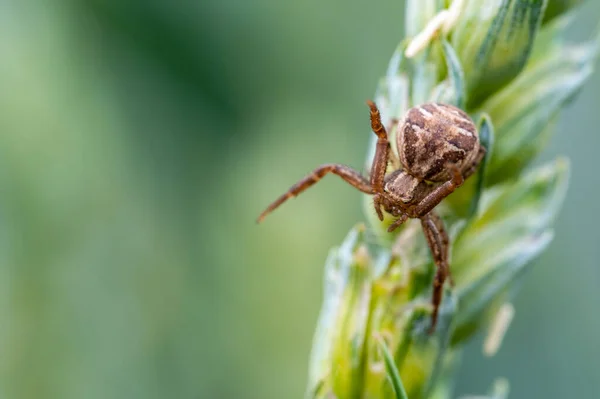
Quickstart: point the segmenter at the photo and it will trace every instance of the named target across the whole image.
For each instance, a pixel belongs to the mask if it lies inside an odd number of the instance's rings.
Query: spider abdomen
[[[447,164],[454,164],[462,171],[468,169],[476,159],[480,148],[477,130],[471,118],[463,111],[456,107],[446,104],[429,103],[409,109],[400,127],[397,138],[397,145],[401,163],[406,171],[417,178],[434,182],[447,181],[450,177],[447,168]]]

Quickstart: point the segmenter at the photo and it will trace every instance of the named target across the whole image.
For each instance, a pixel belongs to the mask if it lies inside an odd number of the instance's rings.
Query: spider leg
[[[370,111],[371,128],[378,138],[376,145],[376,149],[372,164],[370,175],[370,184],[375,194],[374,199],[374,204],[375,210],[380,220],[383,220],[383,214],[381,210],[382,199],[382,195],[384,191],[384,180],[390,154],[390,145],[388,139],[387,132],[381,121],[381,115],[376,105],[371,101],[367,101]]]
[[[444,237],[445,233],[441,233],[437,226],[435,221],[430,214],[421,217],[421,223],[427,242],[432,254],[436,268],[436,272],[433,283],[432,303],[433,309],[431,325],[429,330],[429,334],[434,333],[437,322],[439,311],[439,307],[442,299],[444,283],[448,275],[449,270],[447,260],[447,245],[444,245],[445,241]]]
[[[397,228],[403,224],[408,218],[408,215],[406,214],[402,214],[400,217],[391,224],[390,225],[387,230],[388,232],[392,232]]]
[[[373,197],[373,202],[375,210],[380,221],[384,221],[383,220],[384,217],[381,209],[382,203],[382,199],[383,197],[379,194],[375,194]]]
[[[378,138],[376,145],[376,149],[372,165],[370,177],[371,186],[372,186],[375,192],[379,193],[383,192],[385,174],[389,157],[390,147],[385,127],[381,124],[381,115],[376,105],[371,101],[366,101],[370,109],[371,128]]]
[[[317,168],[310,174],[295,184],[285,193],[267,207],[260,215],[257,220],[258,224],[270,213],[291,197],[295,197],[322,179],[326,174],[331,173],[338,175],[349,184],[361,191],[368,194],[374,194],[374,190],[368,181],[358,172],[347,166],[339,164],[326,164]]]
[[[440,238],[443,252],[444,264],[446,268],[446,272],[451,286],[455,285],[449,265],[449,256],[450,240],[441,217],[434,210],[428,213],[432,221],[435,225],[440,234]]]
[[[412,212],[415,216],[411,215],[411,217],[422,217],[432,210],[446,197],[463,184],[464,180],[463,176],[455,165],[451,165],[447,167],[451,170],[452,178],[436,188],[430,193],[414,207]]]

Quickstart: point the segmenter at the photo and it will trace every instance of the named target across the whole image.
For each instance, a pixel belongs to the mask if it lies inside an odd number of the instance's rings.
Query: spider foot
[[[375,195],[373,198],[374,206],[375,210],[380,221],[383,221],[384,218],[383,213],[381,209],[381,199],[380,195]]]
[[[439,305],[438,307],[436,307],[434,305],[433,313],[431,319],[431,324],[427,332],[428,335],[432,335],[435,332],[437,324],[438,318]]]
[[[387,230],[388,232],[392,232],[397,228],[403,224],[408,218],[409,217],[405,214],[403,214],[389,226]]]

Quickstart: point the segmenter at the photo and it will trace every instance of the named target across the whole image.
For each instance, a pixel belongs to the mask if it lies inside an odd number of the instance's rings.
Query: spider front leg
[[[367,104],[370,108],[370,113],[371,127],[373,131],[378,137],[376,145],[376,149],[372,164],[370,175],[370,182],[375,194],[373,199],[374,203],[374,207],[379,219],[383,222],[383,214],[381,210],[384,190],[384,181],[390,154],[390,145],[388,139],[387,132],[381,121],[381,115],[376,105],[371,101],[367,101]]]
[[[453,192],[464,183],[464,178],[460,171],[456,166],[451,164],[447,167],[450,171],[452,175],[451,179],[442,184],[426,196],[420,203],[416,205],[412,212],[415,215],[410,217],[421,217],[425,215],[435,208],[442,200]]]
[[[384,180],[390,149],[386,131],[381,122],[380,112],[372,101],[367,102],[370,108],[371,126],[374,132],[378,137],[376,152],[373,162],[371,171],[370,182],[365,179],[361,174],[348,166],[337,164],[329,164],[323,165],[316,169],[309,175],[304,178],[294,185],[285,193],[267,207],[259,216],[257,220],[259,223],[269,214],[290,198],[295,197],[322,179],[328,173],[332,173],[337,175],[354,187],[367,194],[376,194],[374,199],[379,218],[383,221],[383,215],[380,208],[383,192]]]
[[[390,224],[387,230],[388,232],[392,232],[397,228],[401,226],[408,218],[408,215],[404,213],[402,214],[401,214],[399,218],[395,220],[392,224]]]
[[[433,308],[431,326],[429,330],[429,334],[434,332],[437,322],[439,311],[439,307],[442,299],[444,283],[447,277],[450,277],[450,273],[448,261],[449,240],[441,218],[433,211],[420,218],[425,237],[433,257],[434,262],[436,266],[436,272],[433,283],[432,304]]]
[[[361,191],[368,194],[374,194],[372,187],[368,181],[358,172],[347,166],[339,164],[326,164],[317,168],[310,174],[295,184],[285,193],[267,207],[260,215],[257,220],[258,224],[269,214],[277,208],[289,198],[295,197],[322,179],[326,174],[331,173],[338,175],[349,184]]]

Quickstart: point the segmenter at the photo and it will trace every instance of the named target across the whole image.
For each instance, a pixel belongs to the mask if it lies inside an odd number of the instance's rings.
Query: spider
[[[389,226],[388,231],[392,232],[410,218],[419,218],[436,267],[436,273],[433,281],[431,326],[428,332],[432,333],[435,329],[445,281],[449,277],[452,284],[448,260],[449,238],[442,220],[434,209],[442,200],[463,184],[476,170],[486,151],[480,142],[477,130],[471,118],[463,111],[451,105],[436,103],[428,103],[410,109],[400,123],[397,138],[398,157],[391,151],[387,132],[381,121],[380,113],[374,102],[367,101],[370,111],[371,128],[377,137],[376,149],[368,179],[350,167],[340,164],[324,164],[298,182],[265,209],[258,218],[258,223],[288,199],[296,196],[316,183],[329,173],[335,174],[351,185],[364,193],[372,195],[375,212],[382,222],[384,217],[382,210],[396,218]],[[386,174],[388,163],[402,166]]]

